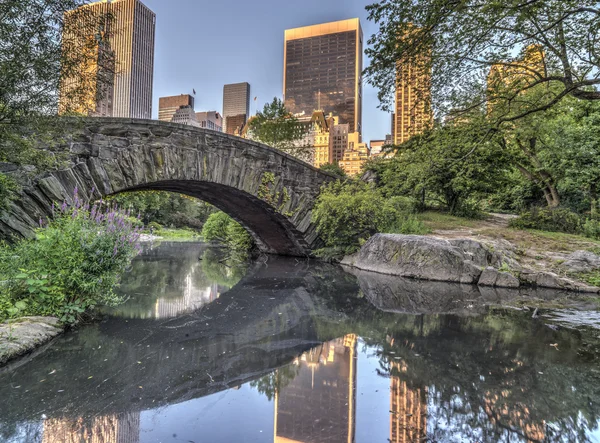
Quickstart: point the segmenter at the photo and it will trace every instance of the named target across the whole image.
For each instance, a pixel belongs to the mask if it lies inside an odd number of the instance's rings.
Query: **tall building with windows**
[[[207,111],[203,112],[197,112],[196,117],[200,127],[212,130],[219,132],[223,132],[223,119],[220,114],[216,111]]]
[[[71,54],[66,56],[75,59],[76,65],[61,82],[59,109],[60,113],[77,112],[95,116],[101,115],[119,117],[150,119],[152,114],[152,90],[154,63],[155,29],[156,15],[139,0],[104,0],[83,6],[65,14],[65,25],[63,33],[63,51],[81,51],[81,57]],[[72,94],[79,89],[87,91],[83,94]],[[94,45],[94,41],[102,41],[98,45]],[[76,43],[76,39],[80,40],[81,44]],[[86,57],[91,52],[93,57]]]
[[[182,94],[177,96],[159,97],[159,103],[158,120],[168,122],[172,121],[174,115],[179,108],[183,106],[194,108],[194,97],[190,95],[186,94]]]
[[[394,145],[402,144],[413,136],[421,133],[433,124],[433,114],[431,106],[431,75],[428,54],[423,54],[411,60],[398,60],[396,68],[395,112],[392,116],[392,138]]]
[[[283,93],[286,108],[294,114],[312,115],[314,110],[322,110],[326,114],[339,115],[339,124],[348,124],[350,132],[361,132],[362,120],[362,83],[361,79],[363,46],[363,36],[359,18],[345,20],[286,30],[284,37],[284,68]]]
[[[229,134],[235,134],[236,130],[239,132],[240,128],[244,126],[249,117],[250,111],[250,84],[246,82],[231,84],[224,85],[223,94],[223,110],[222,117],[224,121],[223,131]]]

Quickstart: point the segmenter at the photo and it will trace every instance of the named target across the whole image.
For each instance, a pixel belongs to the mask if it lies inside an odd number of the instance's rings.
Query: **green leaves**
[[[271,103],[265,104],[263,110],[258,112],[255,117],[251,118],[248,123],[248,138],[258,141],[288,153],[306,161],[307,148],[299,144],[304,135],[304,131],[301,124],[298,121],[285,107],[282,101],[275,97]]]
[[[369,46],[365,52],[372,62],[364,71],[366,80],[377,89],[384,109],[392,109],[397,77],[397,64],[417,66],[425,75],[431,76],[434,107],[442,117],[452,110],[484,109],[486,101],[509,104],[520,99],[521,93],[536,85],[549,86],[549,93],[537,101],[523,102],[523,111],[510,117],[516,119],[554,106],[567,95],[584,100],[600,100],[600,59],[597,52],[600,29],[600,9],[596,0],[555,0],[533,1],[509,0],[464,0],[450,1],[428,0],[381,0],[368,6],[369,19],[378,25],[378,31],[369,38]],[[504,79],[498,86],[511,86],[488,89],[488,75],[493,66],[498,67]],[[538,47],[543,57],[534,62],[523,57],[531,45]],[[504,82],[508,78],[507,69],[520,72],[520,80]],[[505,116],[497,115],[497,122],[503,121]]]

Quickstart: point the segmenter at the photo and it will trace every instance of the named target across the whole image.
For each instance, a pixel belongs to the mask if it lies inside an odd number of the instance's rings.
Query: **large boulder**
[[[367,241],[357,254],[345,258],[342,263],[361,269],[380,273],[427,280],[466,283],[477,283],[482,271],[482,267],[477,265],[462,249],[445,240],[429,237],[411,235],[389,234],[376,234]]]
[[[487,267],[482,273],[478,282],[478,286],[487,286],[509,288],[519,288],[520,282],[518,278],[509,273],[499,271],[492,267]]]
[[[578,273],[594,271],[600,269],[600,256],[588,251],[580,250],[568,256],[565,262],[563,262],[561,266],[566,269],[570,273]]]

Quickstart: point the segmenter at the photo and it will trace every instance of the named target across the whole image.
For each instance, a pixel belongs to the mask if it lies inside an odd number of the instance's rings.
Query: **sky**
[[[365,48],[369,38],[377,29],[373,22],[367,21],[366,5],[375,2],[370,0],[253,0],[141,0],[157,14],[153,100],[153,118],[157,118],[159,97],[189,93],[196,89],[195,108],[196,112],[214,110],[222,112],[223,84],[247,81],[251,86],[251,97],[257,97],[257,101],[251,101],[251,115],[275,97],[282,98],[283,69],[283,38],[285,29],[358,17],[363,29]],[[378,109],[376,90],[365,83],[363,87],[363,141],[382,139],[390,132],[390,115]],[[370,62],[365,56],[363,69]]]

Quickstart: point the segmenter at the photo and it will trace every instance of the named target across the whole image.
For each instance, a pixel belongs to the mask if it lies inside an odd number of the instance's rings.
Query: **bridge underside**
[[[311,249],[299,231],[282,215],[276,212],[274,208],[262,200],[234,188],[210,182],[172,180],[145,184],[123,190],[118,193],[150,190],[174,192],[197,198],[211,204],[229,215],[241,224],[252,236],[259,247],[264,252],[292,256],[311,256]]]

